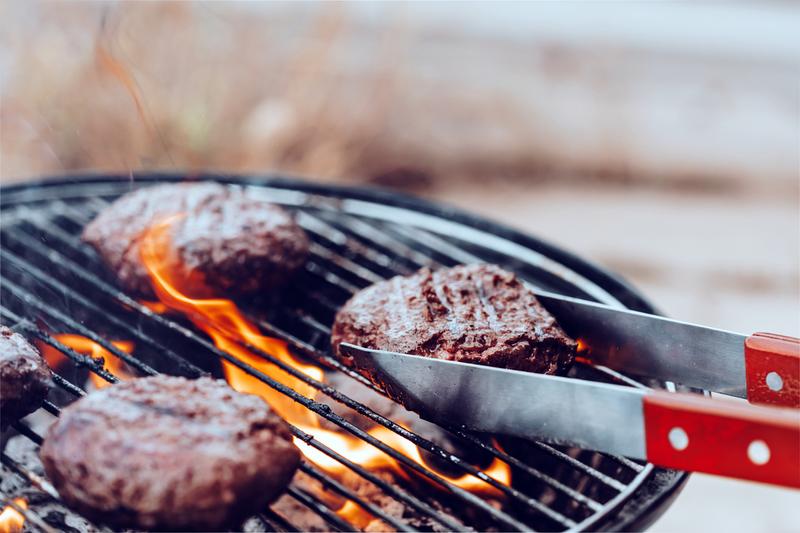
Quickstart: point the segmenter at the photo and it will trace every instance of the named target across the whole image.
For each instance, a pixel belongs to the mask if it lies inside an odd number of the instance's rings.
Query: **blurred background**
[[[322,181],[388,187],[454,204],[550,240],[624,275],[669,315],[737,331],[771,330],[800,336],[800,7],[783,3],[594,2],[474,3],[88,2],[2,2],[0,8],[0,176],[4,184],[84,170],[131,173],[152,169],[257,173],[277,170]],[[799,493],[697,475],[653,530],[797,531],[800,527]]]

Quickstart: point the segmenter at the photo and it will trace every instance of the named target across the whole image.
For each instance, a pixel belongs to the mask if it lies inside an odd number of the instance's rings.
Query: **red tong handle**
[[[748,402],[778,405],[800,408],[800,339],[771,333],[756,333],[745,340],[745,359],[747,394]]]
[[[759,406],[725,400],[715,400],[697,395],[655,392],[644,395],[644,411],[647,460],[665,467],[713,474],[786,486],[800,488],[800,410]]]

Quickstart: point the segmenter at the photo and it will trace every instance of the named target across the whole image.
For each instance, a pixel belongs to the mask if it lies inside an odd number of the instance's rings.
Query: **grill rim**
[[[69,195],[56,189],[72,186],[88,187],[94,184],[131,181],[142,182],[214,181],[223,183],[262,186],[334,198],[361,200],[410,210],[445,219],[492,234],[535,251],[583,276],[609,293],[628,308],[650,313],[661,314],[638,290],[620,276],[536,236],[514,229],[503,224],[449,205],[424,199],[389,189],[372,186],[333,185],[310,181],[308,177],[296,177],[281,173],[247,174],[233,174],[214,172],[155,171],[129,174],[94,172],[79,172],[56,175],[25,182],[0,185],[0,206],[4,209],[26,203],[69,199]],[[689,476],[686,472],[651,467],[649,472],[641,481],[626,488],[603,509],[576,525],[581,529],[644,529],[658,519],[682,490]],[[54,195],[40,194],[45,191],[56,191]]]
[[[275,172],[267,172],[263,174],[247,174],[212,172],[171,171],[151,171],[127,174],[95,172],[79,172],[45,176],[29,181],[0,185],[0,208],[31,201],[31,199],[14,197],[31,189],[47,189],[92,183],[135,181],[146,182],[213,181],[231,184],[254,185],[321,195],[341,199],[355,199],[418,211],[488,232],[515,243],[534,250],[594,282],[618,299],[622,304],[631,309],[644,312],[663,315],[654,304],[644,297],[637,289],[621,276],[582,258],[578,255],[537,236],[520,231],[498,222],[441,202],[429,200],[391,189],[370,185],[364,186],[325,184],[314,181],[312,177],[298,176]]]

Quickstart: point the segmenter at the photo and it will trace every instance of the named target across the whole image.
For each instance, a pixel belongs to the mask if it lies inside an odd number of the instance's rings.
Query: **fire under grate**
[[[371,528],[404,530],[556,530],[640,527],[652,521],[685,481],[685,475],[615,456],[542,443],[492,438],[453,427],[418,430],[412,425],[362,399],[365,393],[383,399],[378,389],[330,355],[328,329],[339,306],[357,290],[372,283],[425,266],[436,267],[461,263],[494,262],[517,272],[525,281],[545,290],[651,311],[647,303],[615,278],[563,252],[518,233],[456,211],[389,194],[362,190],[329,188],[280,179],[247,181],[270,200],[293,210],[312,241],[311,256],[304,270],[279,299],[245,305],[247,316],[266,335],[286,341],[292,353],[321,368],[336,381],[321,382],[255,346],[232,339],[317,392],[312,399],[218,348],[207,336],[182,318],[159,314],[119,290],[93,250],[79,240],[82,227],[113,199],[133,188],[177,176],[147,176],[131,181],[111,177],[68,181],[5,189],[2,199],[2,215],[0,319],[27,338],[56,349],[71,362],[53,376],[57,389],[39,412],[12,426],[16,433],[38,446],[45,423],[33,422],[58,416],[61,406],[84,394],[87,371],[112,384],[120,378],[97,361],[58,341],[56,333],[67,332],[87,337],[141,376],[164,372],[191,377],[219,373],[218,361],[223,359],[319,416],[328,425],[385,453],[400,465],[405,475],[387,476],[335,451],[294,425],[294,435],[347,470],[346,480],[305,459],[300,470],[306,483],[295,480],[284,497],[293,505],[274,505],[246,523],[247,529],[287,531],[308,529],[291,509],[312,513],[322,529],[350,531],[365,526],[348,521],[337,502],[349,501],[370,518]],[[4,472],[57,505],[57,492],[31,466],[7,449],[1,455]],[[423,463],[408,457],[368,431],[364,423],[384,428],[423,451]],[[644,386],[615,372],[578,363],[571,373],[577,378]],[[23,514],[29,528],[42,529],[63,527],[56,513],[39,516],[33,503]],[[508,465],[512,481],[506,485],[483,472],[489,461]],[[481,480],[489,489],[476,491],[453,482],[466,476]],[[132,355],[111,342],[122,339],[136,343]],[[18,494],[2,494],[5,506]],[[218,176],[219,181],[238,181]]]

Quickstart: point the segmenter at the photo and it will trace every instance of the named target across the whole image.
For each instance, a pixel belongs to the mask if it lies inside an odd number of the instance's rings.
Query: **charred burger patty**
[[[64,501],[87,518],[120,527],[154,529],[214,530],[239,526],[244,519],[260,510],[280,494],[291,480],[300,460],[300,453],[293,444],[289,428],[260,397],[235,392],[224,381],[207,378],[192,380],[177,377],[157,376],[128,381],[95,391],[65,408],[46,436],[40,454],[47,474]]]
[[[169,229],[170,247],[169,261],[181,278],[197,285],[182,288],[199,296],[209,289],[225,294],[246,295],[277,288],[304,264],[308,251],[308,238],[289,213],[257,196],[256,191],[208,182],[167,184],[140,189],[122,196],[101,212],[84,230],[82,238],[97,250],[126,291],[150,298],[153,294],[148,274],[141,260],[141,240],[146,230],[155,224],[174,216]]]
[[[51,372],[38,350],[23,337],[4,326],[0,326],[0,427],[4,428],[15,421],[36,410],[42,403],[46,396],[51,385]]]
[[[354,295],[338,312],[332,330],[332,343],[336,353],[340,343],[346,342],[369,348],[381,349],[455,361],[549,374],[565,373],[575,358],[576,342],[567,336],[554,319],[540,304],[533,293],[513,274],[494,265],[480,264],[460,266],[434,271],[425,268],[410,276],[399,276],[366,288]],[[354,361],[342,356],[345,362],[352,365]]]

